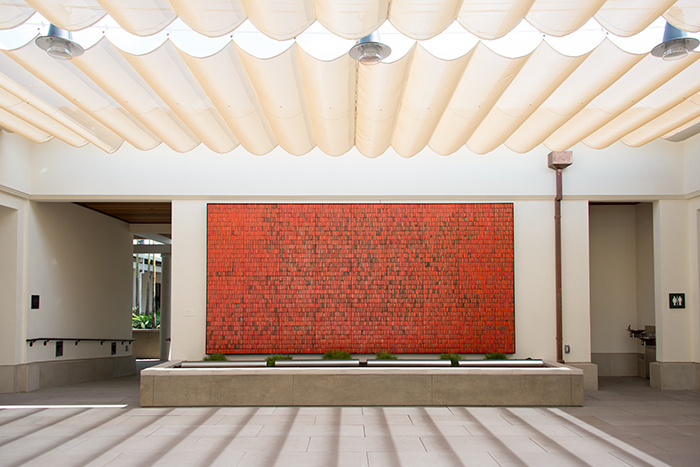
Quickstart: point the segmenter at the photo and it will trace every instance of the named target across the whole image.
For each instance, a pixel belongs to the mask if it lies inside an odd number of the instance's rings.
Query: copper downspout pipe
[[[563,335],[562,318],[563,312],[562,289],[562,259],[561,224],[561,203],[563,196],[563,188],[562,177],[563,169],[572,164],[572,151],[565,151],[563,152],[551,152],[548,156],[548,167],[556,171],[555,222],[555,270],[556,292],[556,354],[557,362],[564,363],[563,356]]]

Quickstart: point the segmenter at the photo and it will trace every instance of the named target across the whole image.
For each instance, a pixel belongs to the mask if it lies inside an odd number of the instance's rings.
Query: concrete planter
[[[582,406],[584,401],[583,370],[551,362],[544,368],[383,368],[379,367],[331,368],[327,367],[305,368],[283,367],[255,368],[175,368],[182,362],[172,361],[141,371],[141,406],[150,406],[451,406]]]
[[[133,329],[133,337],[135,340],[133,343],[132,354],[135,358],[142,359],[160,359],[160,329]]]

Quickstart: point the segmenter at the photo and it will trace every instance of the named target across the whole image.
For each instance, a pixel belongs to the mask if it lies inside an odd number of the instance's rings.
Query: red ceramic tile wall
[[[343,349],[355,353],[370,353],[382,350],[398,353],[455,353],[515,352],[514,323],[513,204],[212,204],[208,205],[207,313],[207,353],[239,354],[298,353],[322,353],[330,349]]]

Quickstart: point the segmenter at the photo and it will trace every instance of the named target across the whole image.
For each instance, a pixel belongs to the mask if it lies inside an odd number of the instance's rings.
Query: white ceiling
[[[700,52],[693,52],[680,61],[666,62],[645,53],[631,53],[616,46],[616,36],[637,35],[660,17],[691,33],[700,30],[700,3],[696,0],[665,1],[621,0],[517,0],[496,2],[468,0],[401,1],[243,0],[0,0],[0,27],[25,34],[35,11],[60,27],[77,30],[91,26],[109,14],[119,27],[139,36],[163,32],[177,18],[202,35],[217,36],[235,31],[246,20],[267,36],[283,41],[304,33],[315,21],[345,39],[357,39],[387,22],[408,38],[453,41],[472,35],[485,39],[451,60],[436,57],[420,42],[378,66],[359,65],[345,53],[332,60],[320,60],[295,42],[273,58],[257,58],[228,37],[212,56],[198,57],[184,51],[170,39],[141,55],[116,46],[108,36],[91,45],[82,56],[66,62],[52,59],[29,40],[0,54],[0,126],[39,143],[56,137],[74,146],[90,144],[114,153],[124,141],[144,151],[164,143],[175,151],[186,152],[201,144],[223,154],[241,145],[252,154],[265,154],[277,146],[299,156],[316,147],[335,157],[355,147],[367,157],[377,157],[390,148],[408,158],[427,146],[439,154],[450,155],[465,145],[474,153],[485,154],[504,144],[515,152],[526,152],[543,143],[552,150],[565,150],[580,142],[599,149],[618,141],[637,147],[662,136],[677,141],[700,131]],[[595,19],[604,38],[580,54],[566,55],[542,39],[524,55],[508,57],[496,53],[488,40],[511,34],[523,19],[546,35],[571,37]],[[467,30],[460,34],[448,34],[456,25]]]

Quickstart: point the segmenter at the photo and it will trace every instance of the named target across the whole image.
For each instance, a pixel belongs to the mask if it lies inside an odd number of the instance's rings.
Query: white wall
[[[693,194],[696,196],[700,196],[700,134],[684,142],[684,185],[686,194]]]
[[[28,295],[40,295],[40,309],[27,310],[27,337],[90,338],[131,338],[131,303],[132,237],[127,224],[70,203],[32,203],[29,218],[28,276],[27,283]],[[64,359],[102,357],[110,357],[110,344],[85,342],[75,345],[71,342],[64,342]],[[45,346],[38,342],[27,350],[27,362],[55,360],[55,343]],[[117,344],[118,356],[131,354],[123,345]]]
[[[35,144],[15,134],[8,133],[4,130],[0,130],[0,192],[4,191],[20,195],[28,195],[31,191],[31,161],[29,154],[34,150]]]

